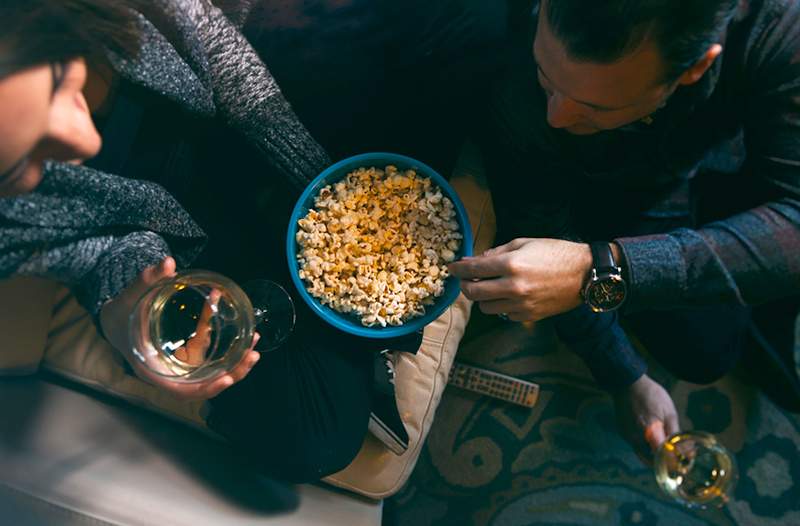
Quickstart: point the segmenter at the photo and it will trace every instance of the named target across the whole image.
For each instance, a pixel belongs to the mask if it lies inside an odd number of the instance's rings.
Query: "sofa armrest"
[[[247,525],[316,526],[320,525],[375,526],[381,523],[381,504],[312,485],[291,486],[263,479],[246,466],[246,458],[240,457],[226,445],[187,428],[126,404],[112,403],[36,377],[0,380],[0,400],[15,400],[3,408],[3,417],[0,421],[0,501],[3,524],[80,524],[128,526],[176,526]]]

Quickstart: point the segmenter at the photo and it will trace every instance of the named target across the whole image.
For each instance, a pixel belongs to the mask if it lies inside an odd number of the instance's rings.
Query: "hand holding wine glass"
[[[221,371],[219,375],[201,381],[190,383],[176,381],[154,372],[130,352],[129,320],[134,309],[145,292],[158,282],[175,276],[175,262],[171,257],[167,257],[160,263],[144,270],[136,281],[121,294],[104,305],[100,315],[102,329],[110,343],[122,353],[140,378],[165,390],[177,398],[184,400],[200,400],[213,398],[225,389],[244,378],[259,360],[260,354],[253,349],[258,342],[259,334],[254,334],[252,342],[238,363],[227,372]],[[208,347],[203,348],[200,338],[191,338],[182,349],[176,349],[179,355],[184,357],[189,362],[197,361],[207,353]],[[211,315],[220,298],[213,295],[210,301],[203,306],[201,318],[198,322],[195,333],[202,334],[209,332]]]
[[[648,375],[644,374],[630,386],[614,395],[616,417],[621,434],[631,445],[641,460],[648,465],[651,461],[652,455],[661,445],[667,436],[677,432],[679,428],[677,410],[668,392]]]
[[[734,457],[713,435],[700,431],[687,431],[674,434],[666,439],[660,448],[656,451],[654,459],[654,468],[656,480],[662,490],[668,495],[685,506],[692,508],[722,507],[728,503],[738,478],[738,472]]]
[[[652,464],[658,485],[668,495],[685,506],[692,508],[705,508],[709,506],[722,506],[726,504],[737,480],[737,471],[734,456],[712,435],[698,431],[681,431],[675,406],[668,392],[648,376],[644,375],[628,388],[615,396],[616,412],[622,433],[631,444],[644,463]]]

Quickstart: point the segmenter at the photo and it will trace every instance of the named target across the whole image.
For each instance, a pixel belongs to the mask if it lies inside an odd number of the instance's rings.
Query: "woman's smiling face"
[[[16,72],[0,79],[0,197],[12,196],[30,192],[41,182],[43,161],[50,159],[60,161],[80,161],[96,155],[101,145],[101,140],[93,122],[82,91],[86,80],[87,70],[83,59],[76,59],[65,63],[39,65]]]

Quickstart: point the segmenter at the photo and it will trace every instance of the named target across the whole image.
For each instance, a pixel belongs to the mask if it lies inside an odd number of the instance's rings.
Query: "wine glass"
[[[656,452],[654,460],[654,468],[657,483],[667,494],[682,504],[690,508],[722,507],[728,502],[738,477],[736,463],[732,454],[711,434],[699,431],[678,432],[668,438]]]
[[[151,287],[138,301],[129,320],[129,331],[133,355],[151,372],[169,380],[186,383],[204,381],[229,371],[237,365],[251,345],[255,331],[261,336],[255,349],[263,353],[278,348],[288,337],[294,328],[295,312],[291,297],[279,284],[266,280],[256,280],[247,283],[241,288],[231,280],[217,273],[201,270],[189,270],[160,281]]]

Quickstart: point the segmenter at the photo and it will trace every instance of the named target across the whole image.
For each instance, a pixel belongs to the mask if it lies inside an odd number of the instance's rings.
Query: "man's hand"
[[[449,265],[450,273],[462,279],[462,290],[467,298],[478,302],[482,311],[488,314],[505,314],[513,321],[535,321],[568,311],[581,304],[581,289],[592,266],[592,259],[589,245],[554,239],[537,239],[521,238],[487,251],[481,256],[464,258]]]
[[[624,391],[615,395],[614,400],[617,419],[621,434],[631,444],[638,455],[645,463],[649,463],[653,452],[658,449],[667,437],[679,431],[679,422],[676,408],[668,392],[659,384],[645,374]]]
[[[160,280],[175,275],[175,260],[168,256],[160,264],[146,268],[136,280],[118,296],[108,301],[103,307],[100,314],[100,320],[103,331],[109,342],[122,353],[140,378],[167,391],[178,399],[185,400],[203,400],[215,397],[225,389],[244,378],[259,360],[260,354],[253,350],[260,335],[255,335],[250,348],[233,370],[220,376],[196,383],[181,383],[175,382],[154,373],[148,369],[131,353],[128,329],[128,321],[139,298],[154,284]],[[201,361],[206,352],[202,347],[204,339],[197,337],[189,341],[186,346],[177,350],[175,354],[184,353],[177,358],[185,357],[187,362]],[[198,323],[198,335],[204,334],[203,324],[207,325],[212,310],[207,303]],[[214,301],[213,292],[210,301]]]

